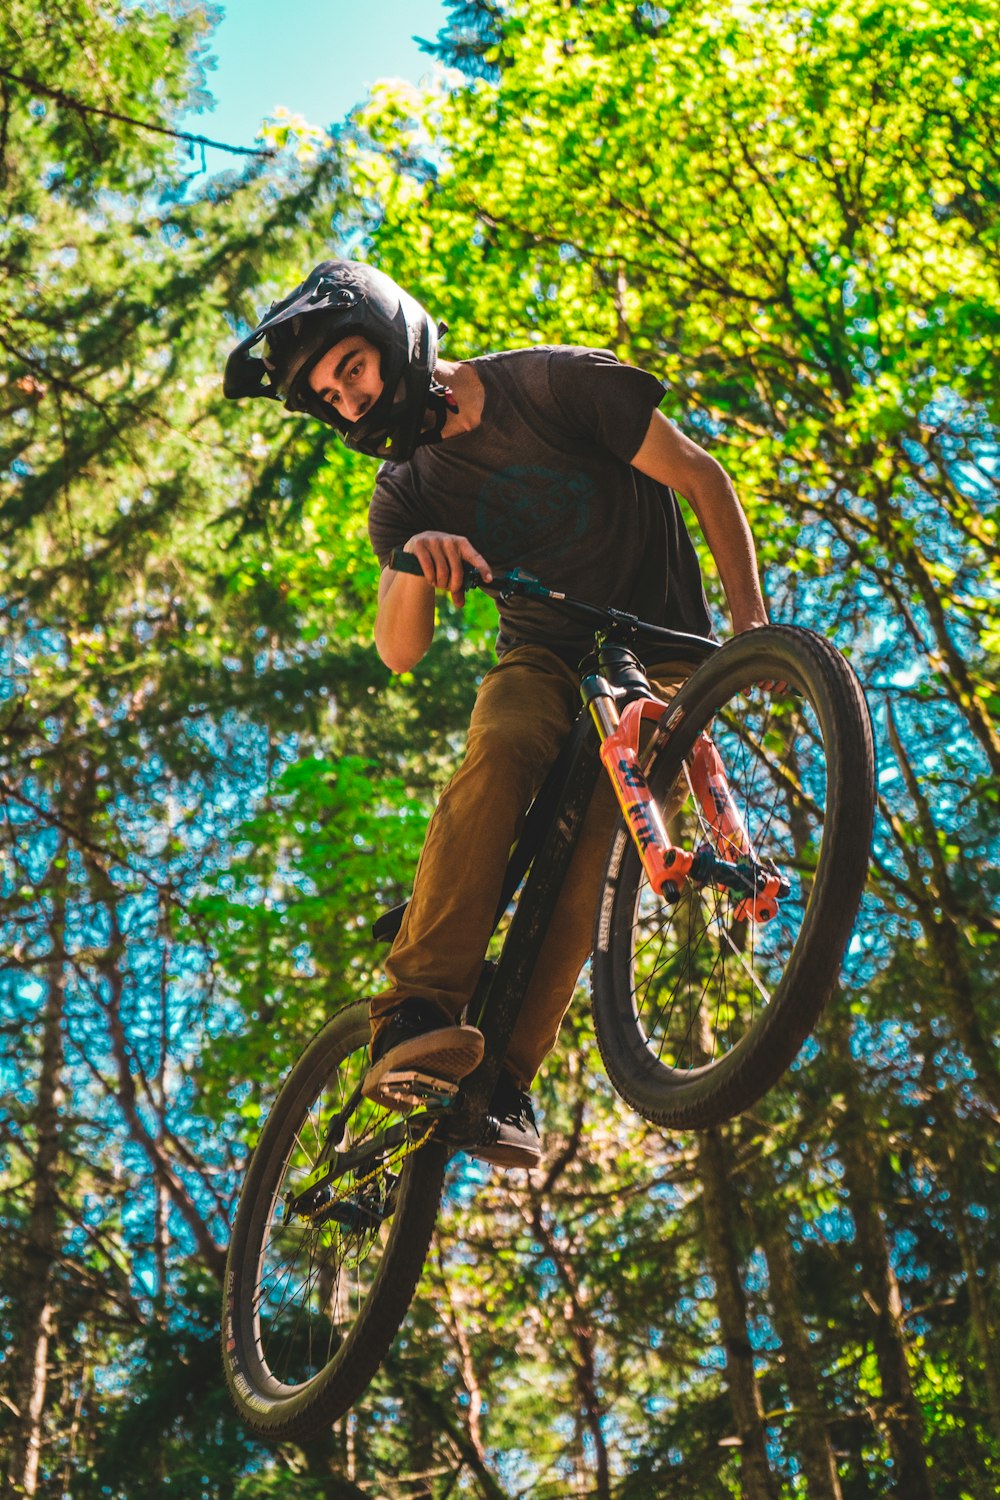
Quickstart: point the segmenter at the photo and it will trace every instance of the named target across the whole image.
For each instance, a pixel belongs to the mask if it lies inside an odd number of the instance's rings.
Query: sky
[[[210,47],[217,65],[207,71],[207,86],[217,102],[213,110],[186,115],[177,125],[181,129],[234,145],[251,146],[262,119],[281,105],[321,128],[342,119],[378,79],[395,76],[416,83],[432,67],[432,59],[419,50],[414,35],[432,40],[448,18],[444,0],[277,0],[229,0]],[[206,166],[210,172],[239,165],[239,159],[225,152],[206,151]]]

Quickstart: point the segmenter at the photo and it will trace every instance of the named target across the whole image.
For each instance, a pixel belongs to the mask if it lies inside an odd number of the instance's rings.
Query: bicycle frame
[[[733,909],[735,919],[770,920],[789,883],[758,860],[731,794],[721,759],[707,733],[699,736],[687,761],[688,781],[705,814],[712,842],[694,852],[673,846],[646,779],[639,747],[643,722],[656,725],[655,747],[660,749],[671,731],[671,705],[657,698],[631,649],[609,638],[581,668],[582,711],[527,814],[523,831],[509,862],[494,922],[494,930],[524,880],[498,961],[486,961],[467,1013],[486,1038],[484,1059],[450,1098],[440,1098],[402,1124],[387,1127],[355,1151],[340,1151],[345,1126],[361,1096],[361,1086],[327,1126],[327,1136],[313,1172],[303,1179],[287,1207],[306,1217],[326,1213],[324,1190],[344,1173],[435,1130],[438,1139],[458,1147],[478,1137],[545,933],[552,918],[602,766],[610,779],[651,885],[668,900],[679,900],[685,882],[726,887],[745,898]],[[396,935],[405,906],[383,914],[373,926],[373,935],[386,941]],[[682,654],[706,658],[714,644],[679,637]]]
[[[527,816],[524,832],[512,855],[494,925],[499,922],[524,874],[528,872],[498,961],[485,963],[467,1014],[485,1035],[485,1057],[447,1105],[444,1138],[460,1143],[477,1137],[548,925],[552,917],[601,768],[608,774],[652,886],[667,899],[678,899],[686,881],[722,886],[744,897],[734,915],[768,921],[789,884],[757,858],[728,787],[721,759],[707,734],[700,737],[688,764],[692,786],[707,817],[712,843],[693,852],[673,846],[650,792],[640,758],[639,735],[644,720],[658,723],[658,744],[669,731],[670,706],[656,697],[628,643],[645,638],[653,649],[697,665],[717,648],[713,641],[649,625],[619,610],[598,608],[548,589],[529,575],[519,571],[496,578],[488,591],[544,599],[595,625],[596,653],[581,666],[582,711],[566,744]],[[374,935],[390,939],[398,928],[402,907],[376,922]],[[390,564],[401,571],[421,572],[417,559],[396,549]],[[465,588],[485,586],[476,572],[466,569]]]

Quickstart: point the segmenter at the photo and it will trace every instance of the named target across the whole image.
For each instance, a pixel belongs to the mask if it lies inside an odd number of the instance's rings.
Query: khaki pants
[[[484,678],[473,710],[464,761],[443,792],[428,828],[407,912],[384,968],[391,987],[374,999],[371,1008],[375,1025],[407,997],[427,998],[457,1020],[472,995],[486,950],[510,851],[520,832],[526,811],[566,737],[580,706],[578,675],[547,648],[527,644],[510,651]],[[594,912],[617,805],[611,784],[602,772],[523,1003],[505,1062],[518,1083],[526,1088],[555,1040],[591,945]],[[690,667],[670,662],[649,673],[660,696],[670,698]]]

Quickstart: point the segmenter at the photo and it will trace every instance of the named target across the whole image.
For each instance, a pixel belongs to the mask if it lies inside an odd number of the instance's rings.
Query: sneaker
[[[441,1011],[430,1002],[414,998],[402,1002],[379,1029],[372,1043],[370,1067],[362,1086],[364,1096],[385,1107],[410,1109],[421,1103],[440,1102],[456,1095],[460,1081],[478,1065],[484,1055],[484,1037],[475,1027],[445,1022]]]
[[[519,1088],[506,1070],[501,1070],[490,1105],[483,1137],[477,1146],[467,1148],[469,1154],[478,1159],[505,1168],[517,1167],[530,1168],[537,1166],[541,1158],[540,1138],[529,1094]]]

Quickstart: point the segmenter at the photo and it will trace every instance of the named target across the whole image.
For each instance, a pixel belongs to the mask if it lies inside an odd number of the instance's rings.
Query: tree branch
[[[114,121],[190,143],[237,154],[269,158],[274,158],[277,153],[271,148],[240,147],[221,142],[204,136],[176,130],[145,120],[138,119],[97,105],[87,104],[62,90],[42,83],[38,80],[16,74],[11,70],[0,66],[0,77],[62,104],[81,115],[94,114]]]

